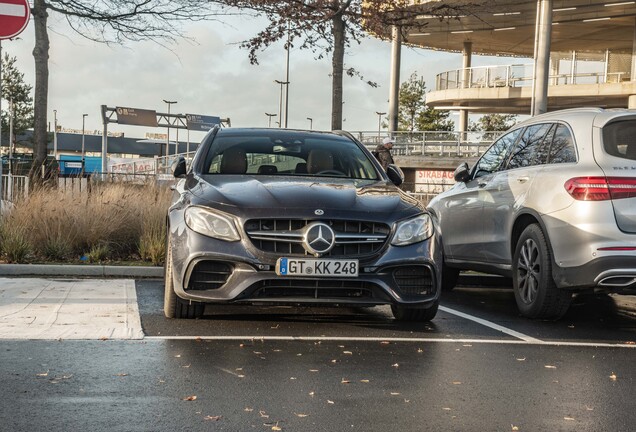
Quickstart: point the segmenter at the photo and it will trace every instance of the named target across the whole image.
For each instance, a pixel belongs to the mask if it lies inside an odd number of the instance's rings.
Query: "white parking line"
[[[636,344],[630,343],[573,342],[563,341],[543,341],[532,338],[528,340],[493,339],[462,339],[440,338],[362,337],[297,336],[251,336],[247,335],[243,336],[145,336],[143,340],[152,341],[175,341],[182,340],[189,341],[193,340],[200,341],[235,341],[239,342],[252,341],[303,341],[316,342],[320,341],[325,342],[331,341],[336,342],[384,342],[417,343],[447,343],[480,344],[525,345],[558,346],[583,347],[590,347],[625,348],[636,349]]]
[[[542,341],[524,334],[483,319],[461,312],[449,308],[444,306],[439,306],[439,310],[458,316],[462,318],[467,319],[482,325],[493,329],[517,338],[527,342],[536,343],[542,343]]]

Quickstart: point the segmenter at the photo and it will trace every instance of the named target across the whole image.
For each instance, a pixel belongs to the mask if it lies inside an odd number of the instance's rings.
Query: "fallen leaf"
[[[617,376],[616,376],[613,371],[612,373],[609,377],[612,381],[616,381],[617,380]]]
[[[352,352],[350,351],[343,351],[343,354],[348,355],[352,355]]]
[[[526,357],[522,358],[518,358],[515,360],[520,361],[525,361],[526,359]]]
[[[40,373],[36,374],[36,376],[41,377],[47,377],[48,375],[48,371],[49,373],[48,369],[47,372]]]
[[[223,417],[219,416],[211,416],[209,415],[204,417],[204,420],[210,421],[217,421],[221,419]]]
[[[314,372],[319,372],[319,370],[317,369],[310,369],[309,372],[316,373]]]
[[[179,358],[182,356],[179,354],[174,356],[175,358]]]
[[[341,384],[350,384],[350,380],[347,380],[343,378],[341,380]]]
[[[196,337],[195,340],[195,342],[199,342],[198,343],[202,342],[202,338],[200,337]]]
[[[261,355],[262,353],[263,352],[256,351],[252,352],[257,355]]]
[[[109,338],[105,336],[103,336],[99,338],[100,341],[104,341],[109,340]]]
[[[568,328],[572,329],[576,327],[573,325],[568,325]]]
[[[626,341],[625,344],[628,345],[636,345],[636,342],[632,341]]]
[[[455,381],[451,383],[454,385],[460,385],[463,383],[459,381]]]
[[[565,418],[564,416],[564,420],[570,421],[574,421],[575,419],[571,417],[566,416]]]
[[[316,392],[312,391],[308,393],[310,394],[309,395],[313,397],[315,394],[315,393]]]
[[[279,328],[279,324],[275,325],[277,326],[272,326],[271,329],[278,329]]]
[[[417,352],[419,353],[423,353],[424,352],[423,349],[419,348],[418,348]]]
[[[265,418],[269,418],[269,414],[268,416],[265,411],[261,410],[259,412],[260,417]]]
[[[249,407],[247,407],[243,409],[245,410],[243,411],[248,412],[253,412],[254,409]]]
[[[185,368],[190,368],[191,364],[186,364],[188,365],[183,365],[180,367]]]
[[[463,347],[472,347],[472,344],[464,344]]]
[[[389,345],[390,343],[390,341],[381,341],[381,343],[380,341],[381,345]]]
[[[519,431],[519,428],[518,427],[511,424],[511,430],[514,431]]]
[[[197,397],[196,395],[193,395],[186,397],[181,400],[188,401],[194,401],[198,398]]]
[[[124,377],[128,376],[130,374],[126,373],[118,373],[120,374],[116,374],[115,376]]]
[[[282,430],[279,426],[275,425],[276,426],[272,426],[272,430],[275,431],[282,431]]]
[[[359,381],[362,383],[367,383],[371,382],[367,379],[363,379]]]
[[[308,414],[296,413],[296,416],[300,418],[304,418],[309,416]]]
[[[290,377],[290,380],[295,380],[298,378],[294,377]]]
[[[545,365],[544,367],[548,369],[557,369],[557,367],[552,365]]]
[[[397,368],[400,366],[398,365],[400,364],[396,363],[391,366]]]
[[[327,400],[328,404],[334,404],[336,403],[330,400]]]
[[[442,410],[449,411],[451,411],[451,408],[447,407],[443,407],[445,408],[442,408]]]
[[[587,411],[592,411],[595,409],[592,407],[590,407],[586,405],[586,407],[585,407]]]
[[[396,392],[391,392],[390,395],[395,396],[400,395],[400,393]]]

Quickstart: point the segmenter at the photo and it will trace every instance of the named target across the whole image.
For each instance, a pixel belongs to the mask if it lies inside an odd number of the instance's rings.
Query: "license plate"
[[[358,277],[358,260],[341,260],[319,259],[307,259],[285,258],[279,258],[276,265],[276,273],[280,276],[301,276],[324,277]]]

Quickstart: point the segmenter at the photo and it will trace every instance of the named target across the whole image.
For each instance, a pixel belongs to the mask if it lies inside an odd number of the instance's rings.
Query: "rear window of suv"
[[[613,156],[625,159],[636,160],[636,120],[624,120],[610,123],[603,128],[603,145],[606,152]]]

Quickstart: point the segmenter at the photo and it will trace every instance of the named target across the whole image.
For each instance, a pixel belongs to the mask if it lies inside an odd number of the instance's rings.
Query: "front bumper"
[[[170,231],[170,239],[173,245],[173,270],[175,293],[182,299],[211,303],[255,303],[372,305],[395,304],[424,307],[439,299],[441,282],[438,275],[441,263],[441,250],[434,237],[419,243],[403,247],[387,246],[372,258],[360,258],[359,263],[359,275],[355,278],[327,278],[294,276],[288,277],[278,276],[275,272],[276,255],[255,250],[247,240],[230,243],[206,237],[184,227]]]

